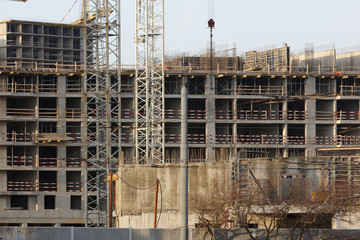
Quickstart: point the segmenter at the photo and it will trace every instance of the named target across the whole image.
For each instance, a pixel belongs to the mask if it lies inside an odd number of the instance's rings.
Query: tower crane
[[[120,126],[121,114],[121,104],[120,93],[121,75],[120,68],[121,64],[120,55],[120,0],[83,0],[82,18],[77,24],[83,25],[84,43],[84,81],[83,85],[84,101],[84,115],[83,128],[84,137],[83,156],[86,164],[85,211],[86,218],[85,227],[110,227],[111,220],[110,183],[104,182],[111,171],[115,171],[119,164],[119,159],[121,147],[121,134],[119,129],[114,128],[114,126]]]
[[[135,119],[135,143],[136,147],[135,158],[138,164],[156,164],[163,163],[165,155],[164,144],[164,118],[165,120],[164,111],[164,0],[136,0],[136,25],[135,29],[136,65],[135,74],[136,78],[135,85],[135,105],[137,109]]]

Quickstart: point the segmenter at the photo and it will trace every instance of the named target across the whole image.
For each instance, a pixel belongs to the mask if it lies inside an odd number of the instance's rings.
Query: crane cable
[[[75,6],[78,1],[79,0],[75,0],[75,1],[66,14],[63,18],[60,23],[64,23],[63,22],[68,15],[72,10],[74,6]]]

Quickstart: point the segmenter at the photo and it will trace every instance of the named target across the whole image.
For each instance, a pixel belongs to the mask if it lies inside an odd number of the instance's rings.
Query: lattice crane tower
[[[164,0],[136,0],[136,34],[135,38],[136,54],[136,64],[135,103],[136,107],[135,130],[135,137],[136,151],[135,158],[138,164],[154,164],[163,163],[165,155],[164,144],[164,87]]]
[[[84,98],[84,116],[87,118],[83,121],[84,137],[84,142],[83,153],[86,164],[85,191],[85,203],[86,225],[88,227],[94,226],[99,227],[109,226],[110,192],[109,182],[104,181],[111,170],[116,170],[118,163],[120,147],[120,105],[120,68],[121,64],[120,55],[120,0],[83,0],[83,12],[82,23],[84,27],[84,82],[83,86]]]

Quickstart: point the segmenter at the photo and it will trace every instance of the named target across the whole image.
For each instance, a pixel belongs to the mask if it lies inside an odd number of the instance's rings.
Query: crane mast
[[[135,73],[136,77],[135,86],[135,104],[136,108],[135,127],[135,158],[138,164],[154,164],[163,163],[165,155],[164,144],[164,118],[165,120],[164,111],[164,0],[136,0],[136,25],[135,29],[136,33],[135,39],[136,55],[136,66]]]
[[[86,165],[85,183],[85,209],[86,221],[85,225],[88,227],[102,227],[109,226],[110,192],[109,182],[104,182],[110,172],[118,167],[118,161],[121,144],[119,131],[120,121],[120,79],[121,75],[120,68],[121,63],[120,56],[120,0],[83,0],[83,10],[84,55],[84,80],[83,84],[84,102],[84,113],[83,130],[84,138],[83,155]]]

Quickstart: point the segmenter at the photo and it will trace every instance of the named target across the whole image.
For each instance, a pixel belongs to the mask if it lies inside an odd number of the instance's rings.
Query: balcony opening
[[[81,93],[81,87],[82,89],[81,81],[81,77],[79,76],[67,76],[66,79],[66,92],[69,93]]]
[[[134,92],[134,88],[135,84],[134,83],[134,79],[133,77],[125,76],[121,76],[121,93],[126,94],[133,94]]]
[[[8,171],[7,174],[7,190],[10,191],[36,191],[36,172],[34,171]]]
[[[233,119],[235,112],[234,114],[233,107],[233,101],[231,100],[220,99],[216,99],[215,102],[215,113],[216,119]]]
[[[295,100],[297,101],[289,102],[288,101],[287,118],[289,120],[305,120],[306,118],[305,105],[305,101],[301,100]]]
[[[304,85],[305,79],[303,78],[288,78],[287,83],[287,95],[291,96],[295,96],[304,95],[305,93],[305,83]]]
[[[55,196],[53,195],[45,195],[44,198],[44,209],[55,209]]]
[[[81,191],[82,191],[82,187],[81,172],[79,171],[67,171],[66,174],[66,191],[70,192]]]
[[[81,142],[81,123],[79,122],[67,122],[66,125],[66,133],[68,137],[72,138],[72,141],[77,142]]]
[[[70,208],[73,210],[80,210],[83,208],[81,207],[82,197],[80,196],[71,196],[70,199],[71,203],[70,201]]]
[[[288,135],[287,139],[288,139],[287,143],[290,144],[294,145],[305,144],[305,125],[303,124],[289,124],[288,127]]]
[[[165,143],[169,143],[180,144],[181,139],[180,132],[181,128],[180,127],[180,123],[165,123]]]
[[[316,93],[319,94],[334,94],[335,86],[334,88],[335,83],[335,79],[327,78],[317,78],[316,81]]]
[[[30,118],[35,118],[35,111],[36,99],[34,98],[24,98],[7,98],[7,116],[15,117]]]
[[[232,85],[234,80],[233,78],[229,78],[223,77],[221,78],[217,78],[215,79],[216,83],[216,87],[215,91],[217,95],[233,95],[234,93]]]
[[[203,95],[205,92],[205,86],[206,78],[204,77],[200,77],[196,76],[196,77],[188,79],[188,93],[191,94],[198,94]]]
[[[82,165],[81,151],[81,147],[73,147],[67,146],[66,149],[66,166],[69,167],[81,167]]]
[[[57,151],[57,147],[55,146],[40,146],[39,149],[39,166],[42,167],[56,167],[58,166]]]
[[[57,190],[57,172],[55,171],[40,171],[39,174],[39,191],[42,192],[56,192]]]
[[[219,144],[229,144],[234,143],[235,139],[236,141],[236,136],[233,135],[233,124],[220,123],[216,123],[216,130],[215,128],[216,134],[216,143]]]
[[[180,99],[167,99],[165,102],[165,118],[168,119],[180,119],[181,117],[181,103]]]
[[[339,120],[358,120],[359,118],[359,100],[338,100],[337,102],[337,106],[336,119]]]
[[[39,133],[56,133],[57,131],[57,123],[55,122],[39,122]]]
[[[81,98],[67,98],[66,101],[66,118],[70,118],[72,119],[77,118],[81,118],[82,108],[83,107],[82,105]]]
[[[206,160],[206,148],[189,148],[189,153],[188,151],[189,158],[189,162],[205,162]]]
[[[58,116],[58,112],[57,99],[55,98],[39,98],[39,118],[57,118]]]
[[[203,99],[188,99],[188,119],[205,119],[207,115],[206,114],[205,100]]]
[[[57,91],[57,76],[49,75],[45,76],[40,76],[39,79],[38,90],[39,92],[56,93]]]
[[[34,147],[20,146],[8,146],[7,149],[7,165],[9,166],[24,167],[35,167],[36,165],[36,148]]]
[[[10,200],[10,208],[13,210],[28,210],[28,196],[24,195],[11,195]]]
[[[179,163],[180,157],[180,148],[174,147],[167,147],[165,150],[165,163]]]
[[[182,82],[181,83],[182,78],[177,76],[170,76],[165,78],[165,94],[181,94],[181,90]]]

